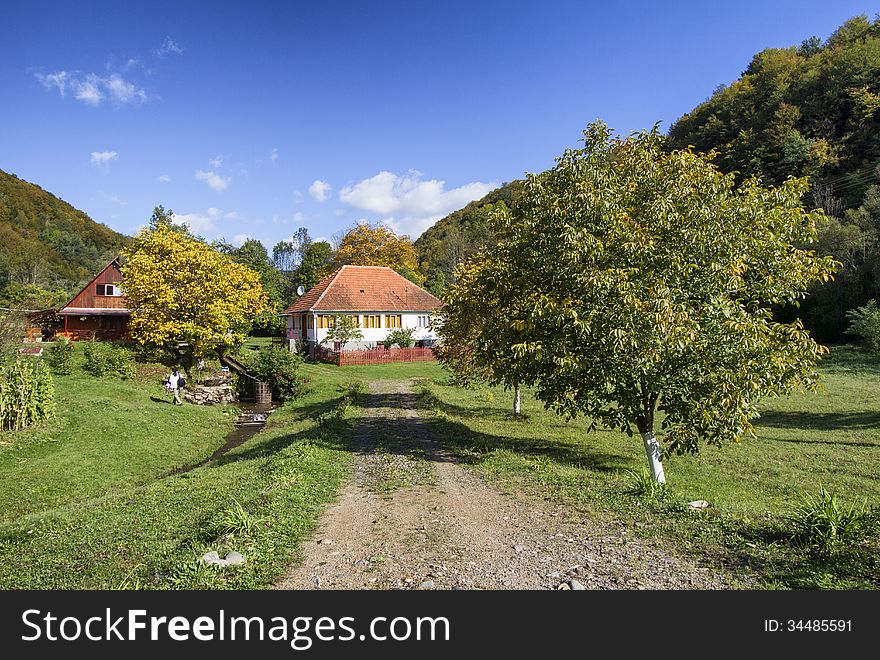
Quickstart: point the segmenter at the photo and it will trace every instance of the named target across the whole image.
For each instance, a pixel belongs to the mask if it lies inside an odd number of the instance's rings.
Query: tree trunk
[[[514,400],[513,409],[515,417],[519,417],[521,412],[521,396],[520,385],[517,383],[514,388]]]
[[[661,484],[665,483],[665,475],[663,466],[660,460],[660,446],[653,431],[649,431],[641,433],[644,444],[649,466],[652,476],[656,482]]]

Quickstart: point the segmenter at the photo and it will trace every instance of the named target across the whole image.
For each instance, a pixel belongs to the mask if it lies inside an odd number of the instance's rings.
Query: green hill
[[[823,209],[830,219],[821,234],[817,249],[838,259],[842,264],[834,283],[817,288],[800,310],[787,310],[789,316],[799,315],[822,340],[845,339],[846,311],[880,296],[880,99],[880,20],[859,16],[846,22],[825,41],[813,36],[796,47],[766,49],[755,56],[741,77],[730,85],[720,87],[709,99],[679,119],[670,129],[668,147],[674,149],[690,146],[702,152],[716,151],[716,164],[724,171],[762,178],[767,183],[779,183],[791,176],[809,176],[813,186],[804,204]]]
[[[482,198],[443,218],[428,229],[415,241],[419,254],[421,271],[431,279],[439,270],[446,282],[452,281],[454,270],[457,264],[473,254],[482,247],[494,243],[495,237],[488,225],[488,215],[497,203],[509,205],[521,194],[522,181],[515,181],[503,185]]]
[[[115,255],[130,239],[91,219],[88,215],[34,184],[0,170],[0,303],[22,303],[23,291],[37,292],[41,289],[52,292],[48,301],[44,296],[42,302],[52,304],[63,293],[71,293]]]

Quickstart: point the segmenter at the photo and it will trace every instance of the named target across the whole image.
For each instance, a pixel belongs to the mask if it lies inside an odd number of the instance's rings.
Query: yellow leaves
[[[371,226],[365,223],[358,223],[344,235],[336,254],[337,264],[384,266],[400,271],[408,271],[413,274],[418,274],[418,253],[413,243],[405,236],[401,237],[388,227],[382,226]]]
[[[133,246],[124,253],[123,286],[130,307],[133,311],[130,329],[131,336],[138,341],[163,344],[172,341],[208,341],[214,344],[222,342],[230,334],[270,307],[258,273],[220,253],[204,243],[159,225],[154,231],[140,234]]]

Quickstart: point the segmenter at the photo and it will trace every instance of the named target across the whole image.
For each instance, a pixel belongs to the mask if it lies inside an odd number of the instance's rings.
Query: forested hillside
[[[415,242],[419,255],[421,272],[425,274],[429,281],[437,282],[440,278],[447,283],[451,281],[454,270],[458,262],[469,257],[482,247],[494,242],[494,236],[488,224],[488,216],[495,204],[510,204],[520,196],[522,181],[515,181],[503,185],[479,200],[472,202],[463,208],[450,214],[425,231]]]
[[[813,184],[804,205],[822,208],[830,218],[821,233],[817,249],[838,259],[842,264],[834,282],[817,288],[800,308],[778,311],[782,317],[800,316],[817,337],[825,341],[846,339],[846,312],[880,296],[880,21],[861,16],[849,20],[824,41],[812,36],[797,46],[767,49],[755,55],[741,77],[728,86],[720,86],[710,98],[672,124],[665,148],[716,152],[715,162],[724,172],[737,172],[740,179],[757,175],[766,183],[777,184],[792,176],[808,176]],[[417,240],[421,270],[430,279],[450,282],[457,263],[495,240],[487,221],[494,204],[515,202],[523,183],[512,182],[440,220]]]
[[[128,241],[128,237],[114,231],[36,185],[0,170],[0,306],[52,306],[90,277]]]
[[[850,19],[824,42],[814,36],[796,47],[767,49],[756,55],[739,80],[719,89],[705,102],[678,120],[670,129],[668,147],[673,149],[691,146],[700,151],[717,151],[716,164],[725,171],[737,171],[740,177],[757,176],[769,183],[778,183],[791,176],[809,176],[814,186],[804,204],[822,208],[831,219],[822,231],[818,249],[839,259],[843,265],[834,283],[817,288],[800,310],[788,310],[788,315],[799,314],[818,337],[827,340],[844,339],[845,312],[880,295],[880,193],[878,173],[880,158],[880,22],[863,16]]]

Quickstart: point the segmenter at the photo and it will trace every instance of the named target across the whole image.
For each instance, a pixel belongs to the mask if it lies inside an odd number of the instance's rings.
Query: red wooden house
[[[88,339],[92,337],[100,339],[112,339],[121,338],[126,335],[131,314],[121,290],[122,277],[119,260],[117,256],[102,270],[75,296],[58,312],[63,321],[63,330],[59,333],[71,339]]]

